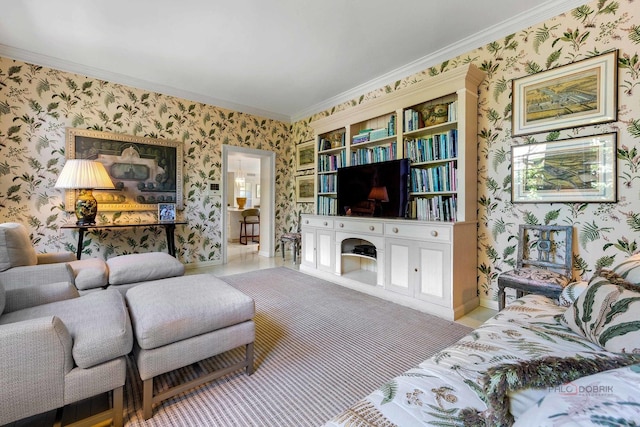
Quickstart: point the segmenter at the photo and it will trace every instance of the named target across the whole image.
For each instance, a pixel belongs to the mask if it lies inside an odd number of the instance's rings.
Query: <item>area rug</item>
[[[132,426],[319,426],[387,381],[455,342],[470,332],[470,328],[343,287],[284,267],[279,267],[223,277],[221,279],[254,298],[256,306],[255,374],[249,376],[240,371],[167,400],[155,406],[153,419],[144,422],[141,408],[142,384],[136,375],[134,361],[129,361],[127,384],[125,388],[125,424]],[[156,391],[193,378],[205,370],[212,370],[241,359],[245,350],[229,352],[162,376],[156,382]]]

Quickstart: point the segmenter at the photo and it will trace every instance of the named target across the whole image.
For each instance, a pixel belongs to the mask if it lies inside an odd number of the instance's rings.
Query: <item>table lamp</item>
[[[76,225],[90,225],[95,224],[95,220],[97,213],[97,202],[92,193],[92,189],[111,189],[115,188],[111,179],[102,163],[96,161],[84,159],[68,159],[65,164],[61,173],[54,187],[59,188],[79,191],[75,207],[75,213],[78,220]]]
[[[379,216],[382,212],[382,203],[389,202],[389,198],[388,193],[386,186],[373,186],[370,192],[367,199],[375,201],[375,209],[374,216]]]

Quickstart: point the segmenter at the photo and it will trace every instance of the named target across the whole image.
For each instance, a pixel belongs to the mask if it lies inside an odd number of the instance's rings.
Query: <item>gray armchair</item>
[[[132,350],[133,338],[129,317],[121,292],[109,289],[80,296],[77,290],[69,281],[40,285],[22,286],[7,290],[0,283],[0,425],[52,410],[102,393],[111,392],[113,399],[112,409],[91,417],[91,423],[112,419],[114,426],[121,426],[123,415],[123,390],[126,374],[126,355]]]

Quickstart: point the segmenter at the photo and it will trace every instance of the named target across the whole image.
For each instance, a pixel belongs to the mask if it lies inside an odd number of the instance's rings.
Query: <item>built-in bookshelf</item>
[[[477,250],[477,117],[478,87],[485,75],[471,63],[409,86],[310,123],[317,136],[317,180],[316,215],[302,215],[302,241],[301,270],[313,274],[327,274],[336,282],[352,288],[454,320],[478,306],[476,283],[477,263],[473,252]],[[410,158],[408,218],[397,219],[365,217],[336,212],[338,171],[342,167],[392,160]],[[353,254],[353,242],[360,246],[375,250],[376,258]]]
[[[329,131],[322,134],[317,137],[317,185],[316,189],[317,193],[317,199],[316,211],[322,215],[337,215],[337,202],[336,198],[337,192],[337,169],[348,165],[346,146],[346,128],[340,128],[338,129]]]
[[[411,163],[408,213],[407,218],[428,221],[472,221],[476,220],[477,138],[477,88],[485,74],[470,63],[392,93],[312,122],[317,136],[317,185],[316,212],[320,215],[336,215],[337,170],[341,167],[366,164],[409,157]]]

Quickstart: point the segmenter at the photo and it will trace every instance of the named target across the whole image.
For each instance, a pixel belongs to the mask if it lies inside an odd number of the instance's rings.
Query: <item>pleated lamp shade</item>
[[[92,189],[114,189],[115,187],[111,179],[103,165],[96,161],[81,159],[67,159],[60,176],[55,185],[56,188],[69,189],[78,189],[79,193],[76,202],[75,213],[78,220],[76,224],[81,225],[90,225],[95,224],[95,220],[97,213],[98,204],[92,193]]]
[[[84,159],[68,159],[65,164],[61,173],[55,185],[56,188],[69,189],[111,189],[116,188],[102,163],[96,161]]]

